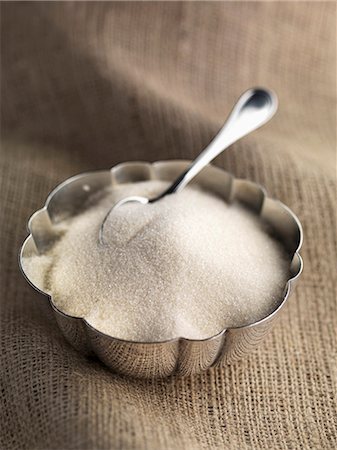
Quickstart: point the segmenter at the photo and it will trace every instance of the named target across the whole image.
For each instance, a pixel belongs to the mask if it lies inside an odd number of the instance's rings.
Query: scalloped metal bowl
[[[282,203],[268,197],[262,187],[250,181],[236,179],[227,172],[210,165],[197,176],[194,182],[219,195],[229,202],[235,199],[257,212],[265,220],[269,223],[291,257],[290,278],[285,287],[283,300],[274,312],[262,320],[244,327],[225,329],[216,335],[203,340],[191,340],[184,338],[177,338],[163,342],[135,342],[122,340],[105,334],[95,329],[82,318],[69,316],[58,309],[53,303],[52,298],[40,289],[33,280],[29,279],[23,268],[22,259],[33,254],[43,254],[55,238],[53,225],[78,213],[90,195],[112,185],[156,179],[172,182],[188,165],[190,161],[162,161],[153,163],[131,162],[120,164],[110,170],[97,171],[81,174],[68,179],[51,192],[44,207],[33,214],[28,223],[29,234],[22,247],[20,253],[20,268],[27,279],[35,289],[47,296],[59,326],[67,340],[79,351],[86,355],[95,354],[112,370],[131,376],[144,378],[165,377],[173,374],[182,375],[194,374],[214,366],[233,362],[251,351],[264,337],[288,299],[302,270],[302,261],[298,252],[302,243],[302,228],[296,216]]]

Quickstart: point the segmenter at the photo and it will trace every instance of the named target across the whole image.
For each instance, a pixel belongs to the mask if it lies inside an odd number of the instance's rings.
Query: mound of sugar
[[[218,333],[224,328],[242,326],[263,318],[275,309],[280,302],[289,272],[289,259],[278,242],[268,234],[266,226],[258,216],[237,204],[226,204],[224,200],[195,187],[188,187],[179,194],[170,195],[155,203],[146,205],[127,204],[115,210],[107,219],[104,235],[106,246],[98,243],[99,227],[112,204],[128,195],[142,195],[153,196],[166,188],[167,184],[159,181],[150,181],[140,183],[120,185],[91,200],[90,206],[77,216],[61,224],[65,231],[47,255],[25,258],[24,267],[31,279],[37,278],[41,288],[50,292],[57,307],[66,313],[84,318],[97,329],[107,334],[123,339],[139,341],[161,341],[181,336],[193,339],[203,339]]]

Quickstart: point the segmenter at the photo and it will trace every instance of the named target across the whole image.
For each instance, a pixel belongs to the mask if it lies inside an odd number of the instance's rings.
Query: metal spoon
[[[163,198],[164,196],[181,191],[197,174],[215,158],[232,144],[238,140],[261,126],[271,119],[277,110],[278,102],[276,94],[270,90],[259,88],[254,88],[248,90],[241,95],[222,128],[216,136],[191,164],[173,183],[168,189],[156,197],[151,199],[139,196],[129,196],[117,202],[107,213],[101,225],[99,233],[99,239],[100,243],[104,244],[104,227],[108,218],[112,212],[121,206],[127,203],[140,203],[142,204],[153,203]]]

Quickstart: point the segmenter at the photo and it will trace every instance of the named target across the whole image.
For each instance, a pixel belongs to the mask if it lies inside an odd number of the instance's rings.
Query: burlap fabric
[[[334,326],[336,317],[334,276],[336,267],[335,216],[335,32],[336,7],[334,3],[189,3],[24,3],[2,3],[2,62],[1,241],[1,448],[6,449],[287,449],[336,449],[335,355]],[[220,126],[234,101],[243,90],[258,84],[276,89],[280,102],[279,113],[271,124],[239,142],[215,161],[238,176],[262,183],[272,195],[287,203],[299,216],[304,226],[305,240],[302,252],[306,267],[300,285],[278,324],[260,348],[240,363],[193,377],[154,382],[129,380],[110,372],[96,360],[89,360],[76,353],[63,339],[43,297],[34,292],[19,273],[16,254],[26,234],[25,224],[30,214],[42,205],[50,189],[71,175],[95,168],[105,168],[125,160],[151,160],[195,157]]]

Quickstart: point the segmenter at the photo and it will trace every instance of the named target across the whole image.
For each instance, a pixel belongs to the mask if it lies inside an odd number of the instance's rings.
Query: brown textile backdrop
[[[1,246],[1,332],[0,406],[1,445],[2,449],[235,449],[336,449],[335,285],[336,253],[335,230],[335,150],[336,90],[335,85],[336,3],[251,2],[93,3],[2,2],[2,55]],[[82,357],[64,341],[43,297],[32,290],[18,271],[17,252],[26,234],[25,224],[30,214],[42,205],[49,191],[67,177],[89,169],[110,167],[121,161],[195,157],[220,126],[234,101],[242,91],[256,84],[276,89],[281,105],[272,123],[236,144],[215,162],[239,176],[262,183],[272,195],[287,203],[299,216],[304,226],[305,240],[302,252],[305,263],[304,275],[282,318],[260,348],[240,363],[188,378],[154,382],[129,380],[110,372],[99,362]]]

